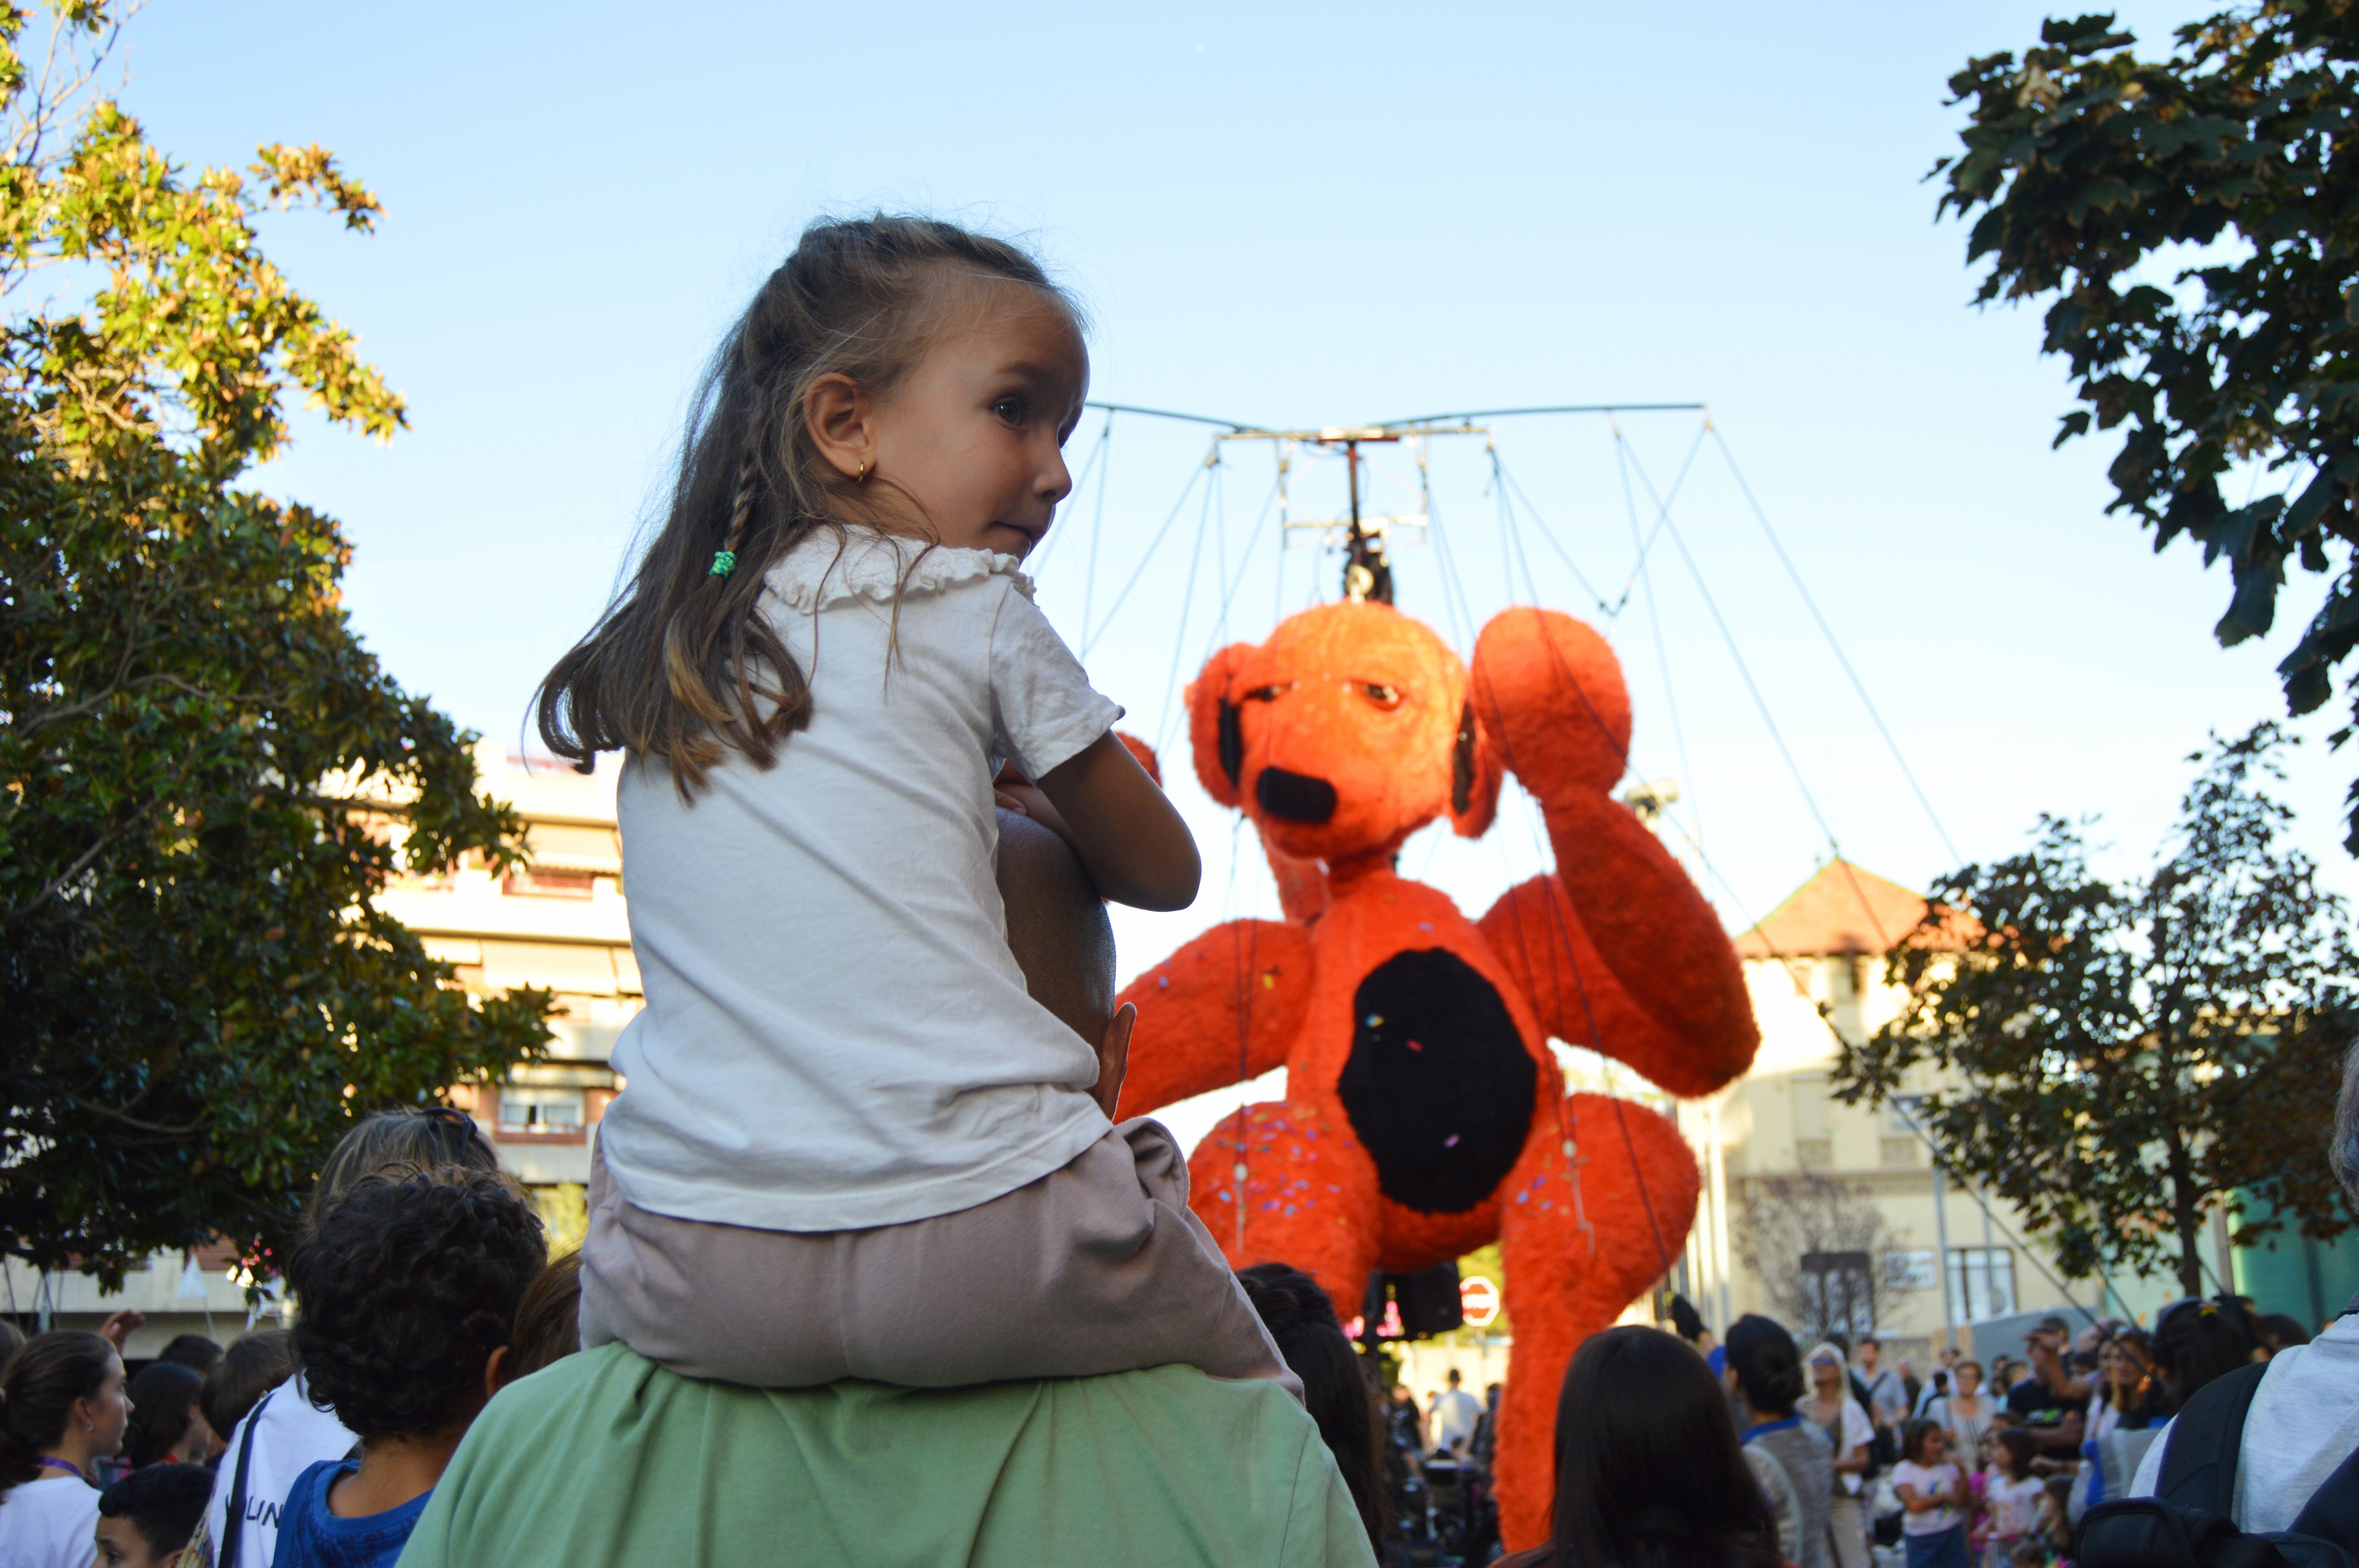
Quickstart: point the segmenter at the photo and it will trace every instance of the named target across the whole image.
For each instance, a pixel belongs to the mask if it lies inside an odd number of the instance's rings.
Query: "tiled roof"
[[[1922,920],[1930,905],[1921,895],[1838,858],[1825,865],[1752,929],[1736,937],[1737,951],[1745,958],[1885,953]]]

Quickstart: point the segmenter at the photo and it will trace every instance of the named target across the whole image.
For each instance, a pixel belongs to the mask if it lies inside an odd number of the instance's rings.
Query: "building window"
[[[1933,1289],[1935,1283],[1935,1253],[1931,1249],[1892,1249],[1884,1252],[1885,1287],[1890,1290],[1914,1291]]]
[[[503,1135],[581,1135],[584,1125],[584,1092],[581,1088],[507,1085],[500,1087],[497,1127]]]
[[[509,895],[583,899],[594,897],[594,876],[590,873],[523,870],[509,872],[503,881],[503,892]]]
[[[1832,1151],[1828,1121],[1827,1078],[1822,1075],[1797,1075],[1789,1080],[1797,1167],[1806,1171],[1826,1170],[1832,1166]]]
[[[1806,1323],[1812,1337],[1823,1337],[1831,1331],[1854,1336],[1873,1332],[1876,1323],[1875,1288],[1869,1254],[1864,1250],[1802,1253],[1798,1276]]]
[[[2017,1309],[2014,1260],[2011,1249],[1953,1248],[1950,1250],[1947,1272],[1950,1315],[1951,1322],[1973,1322],[2014,1314]]]
[[[1822,1075],[1796,1075],[1790,1079],[1794,1135],[1798,1141],[1826,1139],[1829,1135],[1827,1118],[1827,1078]]]

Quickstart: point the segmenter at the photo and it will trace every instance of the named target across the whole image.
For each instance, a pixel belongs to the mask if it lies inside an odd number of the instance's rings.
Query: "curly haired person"
[[[297,1478],[281,1515],[275,1563],[280,1568],[392,1568],[466,1430],[497,1388],[518,1304],[547,1260],[543,1229],[526,1200],[507,1180],[494,1173],[448,1167],[428,1173],[363,1178],[321,1217],[289,1260],[288,1280],[303,1309],[292,1333],[313,1403],[329,1408],[359,1439],[359,1457],[314,1463]]]

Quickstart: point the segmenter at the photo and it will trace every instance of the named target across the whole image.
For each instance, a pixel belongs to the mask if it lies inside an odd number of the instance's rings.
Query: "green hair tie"
[[[731,574],[736,563],[736,554],[734,550],[723,549],[716,552],[710,568],[710,575],[724,579]]]

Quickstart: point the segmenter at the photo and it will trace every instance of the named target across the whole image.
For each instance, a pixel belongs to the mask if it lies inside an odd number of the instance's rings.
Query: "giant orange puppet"
[[[1132,1116],[1285,1065],[1288,1098],[1247,1108],[1202,1141],[1190,1161],[1191,1204],[1237,1266],[1276,1259],[1312,1272],[1346,1318],[1357,1314],[1371,1271],[1417,1272],[1499,1240],[1514,1342],[1496,1452],[1496,1489],[1508,1548],[1538,1545],[1548,1532],[1554,1402],[1572,1350],[1667,1271],[1687,1235],[1700,1186],[1695,1161],[1669,1121],[1648,1109],[1599,1095],[1567,1096],[1547,1038],[1594,1047],[1682,1097],[1711,1092],[1745,1070],[1758,1042],[1734,953],[1709,905],[1647,827],[1608,793],[1625,770],[1631,714],[1617,660],[1593,630],[1558,612],[1511,609],[1484,629],[1469,671],[1429,627],[1382,604],[1342,601],[1290,617],[1260,646],[1235,644],[1214,654],[1188,691],[1195,768],[1207,790],[1256,825],[1280,884],[1285,921],[1234,921],[1202,934],[1125,990],[1139,1011],[1120,1113]],[[1489,827],[1504,773],[1512,773],[1543,807],[1556,869],[1510,890],[1477,922],[1437,890],[1397,875],[1395,857],[1408,835],[1443,813],[1470,838]]]

